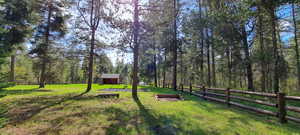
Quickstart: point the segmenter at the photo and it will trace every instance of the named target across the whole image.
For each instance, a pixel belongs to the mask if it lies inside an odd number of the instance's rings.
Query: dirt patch
[[[161,101],[180,101],[182,99],[174,98],[159,98],[156,100]]]
[[[3,133],[6,134],[21,135],[29,135],[32,133],[28,130],[30,129],[25,128],[22,128],[10,126],[11,127],[8,127],[6,131]]]
[[[154,97],[159,101],[179,101],[184,99],[179,95],[177,94],[158,94]]]
[[[132,90],[130,89],[102,89],[97,91],[102,91],[115,92],[132,92]],[[136,91],[140,92],[150,92],[150,90],[146,89],[140,89]]]

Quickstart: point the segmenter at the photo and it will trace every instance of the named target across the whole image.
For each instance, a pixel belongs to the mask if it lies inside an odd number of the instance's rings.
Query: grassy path
[[[130,92],[116,92],[121,94],[120,99],[100,99],[94,96],[100,92],[99,89],[110,88],[127,88],[127,86],[121,85],[108,85],[102,86],[98,85],[94,85],[92,92],[81,97],[73,98],[85,89],[85,85],[77,84],[73,85],[49,85],[44,89],[37,89],[37,86],[18,86],[0,91],[0,95],[6,95],[0,99],[0,127],[0,135],[27,135],[31,134],[38,135],[100,135],[104,134],[111,135],[146,135],[157,134],[166,135],[170,134],[189,135],[286,135],[300,135],[300,125],[295,123],[282,124],[278,123],[277,119],[244,111],[236,108],[228,108],[224,105],[212,102],[205,101],[193,96],[184,95],[185,100],[176,102],[166,102],[156,101],[153,96],[157,93],[175,93],[166,89],[147,88],[153,90],[150,92],[139,92],[140,100],[132,100]]]

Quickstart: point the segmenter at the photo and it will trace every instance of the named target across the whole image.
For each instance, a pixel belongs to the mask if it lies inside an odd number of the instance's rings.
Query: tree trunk
[[[230,88],[231,86],[232,76],[231,78],[232,74],[231,76],[232,72],[231,74],[232,69],[231,62],[231,56],[230,49],[228,46],[226,50],[227,59],[228,73],[228,86],[226,86]]]
[[[90,19],[90,23],[91,35],[92,33],[91,38],[91,43],[89,55],[88,73],[88,85],[86,91],[87,92],[89,92],[91,90],[93,81],[93,65],[94,57],[93,59],[94,53],[95,37],[95,30],[96,32],[95,21],[97,21],[93,18],[94,14],[94,0],[92,0],[91,3]]]
[[[201,39],[201,47],[200,52],[201,50],[200,58],[201,56],[200,61],[200,79],[201,83],[203,83],[202,85],[204,85],[204,41],[203,36]]]
[[[300,89],[300,67],[299,52],[299,48],[297,36],[298,36],[297,33],[297,24],[296,20],[295,5],[293,1],[292,6],[292,12],[294,27],[294,34],[295,46],[295,50],[296,56],[295,54],[297,65],[297,73],[298,85],[298,89]]]
[[[173,49],[173,84],[172,82],[173,86],[173,89],[176,90],[177,90],[177,0],[174,0],[174,35],[173,39],[174,37],[173,42],[174,42]]]
[[[164,56],[164,60],[163,73],[163,88],[167,87],[166,86],[166,67],[167,63],[166,65],[167,59],[167,54],[166,50]]]
[[[254,91],[253,76],[252,67],[249,51],[249,47],[247,39],[247,34],[245,28],[242,29],[243,46],[244,50],[243,48],[245,55],[245,62],[247,75],[248,85],[248,90],[250,90]]]
[[[240,88],[243,88],[243,70],[241,69],[239,70],[240,74],[239,72],[239,78]]]
[[[212,55],[211,53],[212,57],[212,79],[213,83],[212,81],[213,86],[217,86],[216,71],[215,56],[215,49],[214,44],[212,41],[211,47],[211,51]],[[212,37],[214,33],[212,31]],[[213,40],[213,37],[212,38]]]
[[[89,92],[91,90],[93,81],[93,70],[94,58],[94,54],[95,38],[95,29],[96,28],[92,27],[91,43],[90,50],[89,59],[88,74],[88,85],[86,91],[87,92]]]
[[[260,60],[261,72],[261,79],[260,77],[261,85],[261,89],[264,93],[266,89],[266,68],[264,49],[264,39],[263,35],[264,37],[263,30],[263,20],[262,16],[263,17],[261,12],[261,8],[259,5],[258,10],[259,14],[258,23],[258,30],[259,40],[261,55],[262,56]]]
[[[45,35],[45,41],[44,50],[43,50],[44,52],[42,58],[41,74],[39,88],[43,88],[45,87],[46,75],[46,65],[48,60],[47,55],[48,48],[49,44],[50,28],[51,23],[52,9],[52,1],[49,1],[48,4],[48,8],[49,8],[48,12],[47,21],[47,25]]]
[[[275,9],[276,8],[272,7],[271,11],[270,11],[272,31],[272,39],[273,49],[273,53],[275,61],[274,66],[273,83],[273,89],[275,93],[278,93],[279,91],[279,74],[278,69],[279,59],[277,40],[276,31],[277,33],[276,26],[276,20],[277,22],[276,17]]]
[[[184,79],[183,75],[184,77],[183,72],[184,72],[183,69],[184,71],[183,60],[183,50],[182,52],[183,47],[182,49],[183,46],[181,44],[180,55],[180,85],[183,85],[184,83]]]
[[[14,55],[11,56],[10,70],[10,82],[15,82],[15,62],[16,56]]]
[[[200,41],[199,39],[201,48],[200,51],[201,54],[200,55],[200,79],[201,83],[204,83],[204,77],[203,79],[204,74],[203,76],[204,70],[204,33],[203,28],[201,25],[200,32],[200,39],[201,37]],[[201,0],[198,0],[199,14],[199,18],[202,19],[202,5]]]
[[[154,62],[153,60],[154,68],[154,81],[155,87],[158,87],[158,81],[157,77],[158,79],[157,72],[157,63],[156,65],[157,61],[156,50],[155,44],[154,46],[154,57],[153,55],[154,59],[153,57]]]
[[[210,58],[210,43],[209,39],[208,30],[206,30],[206,34],[207,38],[206,36],[207,40],[206,38],[207,42],[206,41],[207,45],[207,71],[208,69],[207,76],[207,83],[210,88],[211,84],[211,73]]]
[[[134,99],[138,99],[137,91],[138,81],[138,67],[139,51],[139,45],[138,41],[139,31],[139,14],[138,5],[139,1],[138,0],[134,0],[134,21],[133,38],[134,45],[133,49],[134,57],[133,74],[132,91],[132,95]]]
[[[157,72],[156,71],[157,77],[157,87],[161,87],[161,71],[160,67],[156,64],[156,68]],[[161,63],[159,60],[158,63]],[[158,57],[158,56],[157,55],[157,57]]]
[[[72,64],[70,68],[70,80],[72,84],[75,83],[75,71],[76,67],[74,65],[77,63],[73,62],[72,63]]]
[[[269,83],[269,90],[270,88],[269,92],[273,92],[275,91],[272,91],[273,85],[274,82],[272,78],[273,78],[273,71],[272,71],[274,68],[271,64],[268,70],[270,71],[268,71],[269,75],[268,77]]]
[[[206,34],[206,38],[207,50],[207,83],[210,88],[211,86],[211,71],[210,56],[210,39],[209,32],[209,28],[206,28],[205,30]],[[210,17],[208,15],[208,8],[207,6],[205,10],[206,16],[206,17]],[[207,3],[205,4],[208,4],[208,0]]]

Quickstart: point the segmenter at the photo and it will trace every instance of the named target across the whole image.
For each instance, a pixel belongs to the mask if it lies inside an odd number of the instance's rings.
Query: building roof
[[[120,76],[120,74],[103,74],[102,73],[101,78],[119,78]]]

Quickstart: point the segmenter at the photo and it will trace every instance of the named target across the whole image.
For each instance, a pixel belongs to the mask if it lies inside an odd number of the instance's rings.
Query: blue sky
[[[292,6],[290,5],[285,5],[287,6],[283,6],[278,9],[280,11],[276,13],[278,14],[277,15],[281,21],[279,23],[282,28],[292,32],[281,32],[280,34],[282,42],[285,42],[283,43],[288,44],[290,39],[294,37],[294,34],[292,30],[295,28],[293,28],[292,17]],[[299,15],[297,19],[299,20]]]

